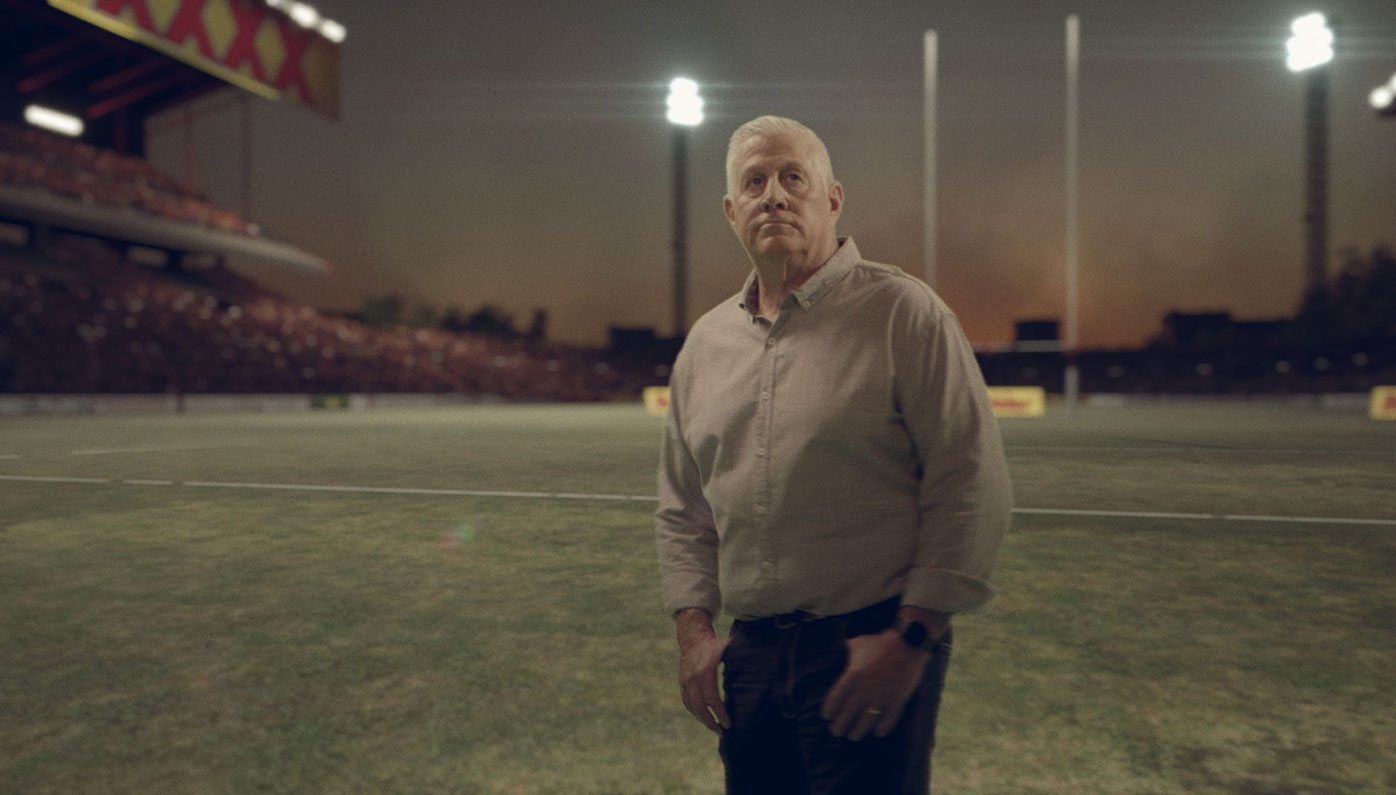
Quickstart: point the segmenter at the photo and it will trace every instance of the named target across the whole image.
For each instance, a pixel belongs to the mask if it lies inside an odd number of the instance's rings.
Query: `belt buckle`
[[[819,617],[804,611],[794,611],[796,612],[774,616],[772,620],[775,627],[779,630],[787,630]]]

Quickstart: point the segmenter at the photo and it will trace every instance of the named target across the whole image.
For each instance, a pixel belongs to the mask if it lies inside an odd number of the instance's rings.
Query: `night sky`
[[[1063,316],[1065,243],[1064,28],[1068,12],[1081,17],[1081,340],[1086,347],[1134,347],[1156,332],[1167,311],[1229,310],[1243,319],[1292,315],[1303,284],[1303,78],[1285,70],[1283,46],[1292,17],[1319,9],[1334,19],[1339,51],[1331,70],[1331,269],[1346,249],[1396,243],[1396,119],[1376,117],[1366,95],[1396,72],[1396,5],[1390,0],[1262,0],[886,2],[488,2],[321,0],[317,7],[349,28],[342,52],[342,118],[334,123],[302,108],[252,100],[252,217],[271,232],[337,263],[333,276],[305,276],[258,268],[253,273],[296,298],[330,310],[354,307],[365,295],[391,293],[472,310],[488,301],[509,310],[525,326],[535,306],[548,309],[553,339],[601,345],[611,324],[671,329],[672,141],[662,106],[670,77],[684,75],[701,83],[707,118],[690,145],[690,321],[737,290],[750,268],[721,211],[725,142],[736,125],[763,112],[792,116],[822,134],[847,197],[839,232],[856,238],[864,255],[922,276],[922,34],[929,27],[939,35],[939,277],[937,286],[977,345],[1010,340],[1015,320]],[[240,112],[213,96],[193,127],[195,184],[210,197],[235,211],[240,206]],[[149,155],[170,173],[183,174],[184,133],[169,116],[156,120]]]

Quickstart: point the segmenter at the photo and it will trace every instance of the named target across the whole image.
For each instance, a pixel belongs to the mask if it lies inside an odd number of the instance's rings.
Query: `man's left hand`
[[[897,724],[908,700],[919,684],[930,656],[928,652],[909,647],[893,629],[876,634],[857,636],[847,639],[848,661],[843,673],[830,690],[821,709],[821,716],[831,723],[830,730],[833,735],[859,742],[871,732],[880,737],[888,736]]]

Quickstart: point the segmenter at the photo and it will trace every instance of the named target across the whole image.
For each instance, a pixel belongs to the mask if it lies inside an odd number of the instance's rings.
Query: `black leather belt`
[[[900,597],[895,597],[849,613],[828,616],[799,611],[751,620],[739,619],[734,621],[734,627],[741,631],[764,635],[782,632],[800,626],[815,623],[841,626],[844,636],[849,637],[880,632],[894,625],[897,611],[900,604]]]

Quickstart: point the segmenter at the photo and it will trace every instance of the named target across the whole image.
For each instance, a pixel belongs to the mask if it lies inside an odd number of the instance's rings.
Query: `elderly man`
[[[706,726],[719,734],[729,793],[928,792],[935,721],[950,648],[950,616],[982,605],[992,594],[987,580],[1010,515],[1010,489],[999,433],[975,359],[953,314],[926,285],[895,268],[863,260],[852,239],[835,236],[844,197],[824,145],[811,130],[792,120],[764,115],[736,129],[728,147],[725,213],[755,269],[740,292],[697,320],[674,366],[660,469],[656,534],[666,602],[676,619],[682,702]],[[723,608],[735,617],[728,638],[716,636],[712,619]]]

